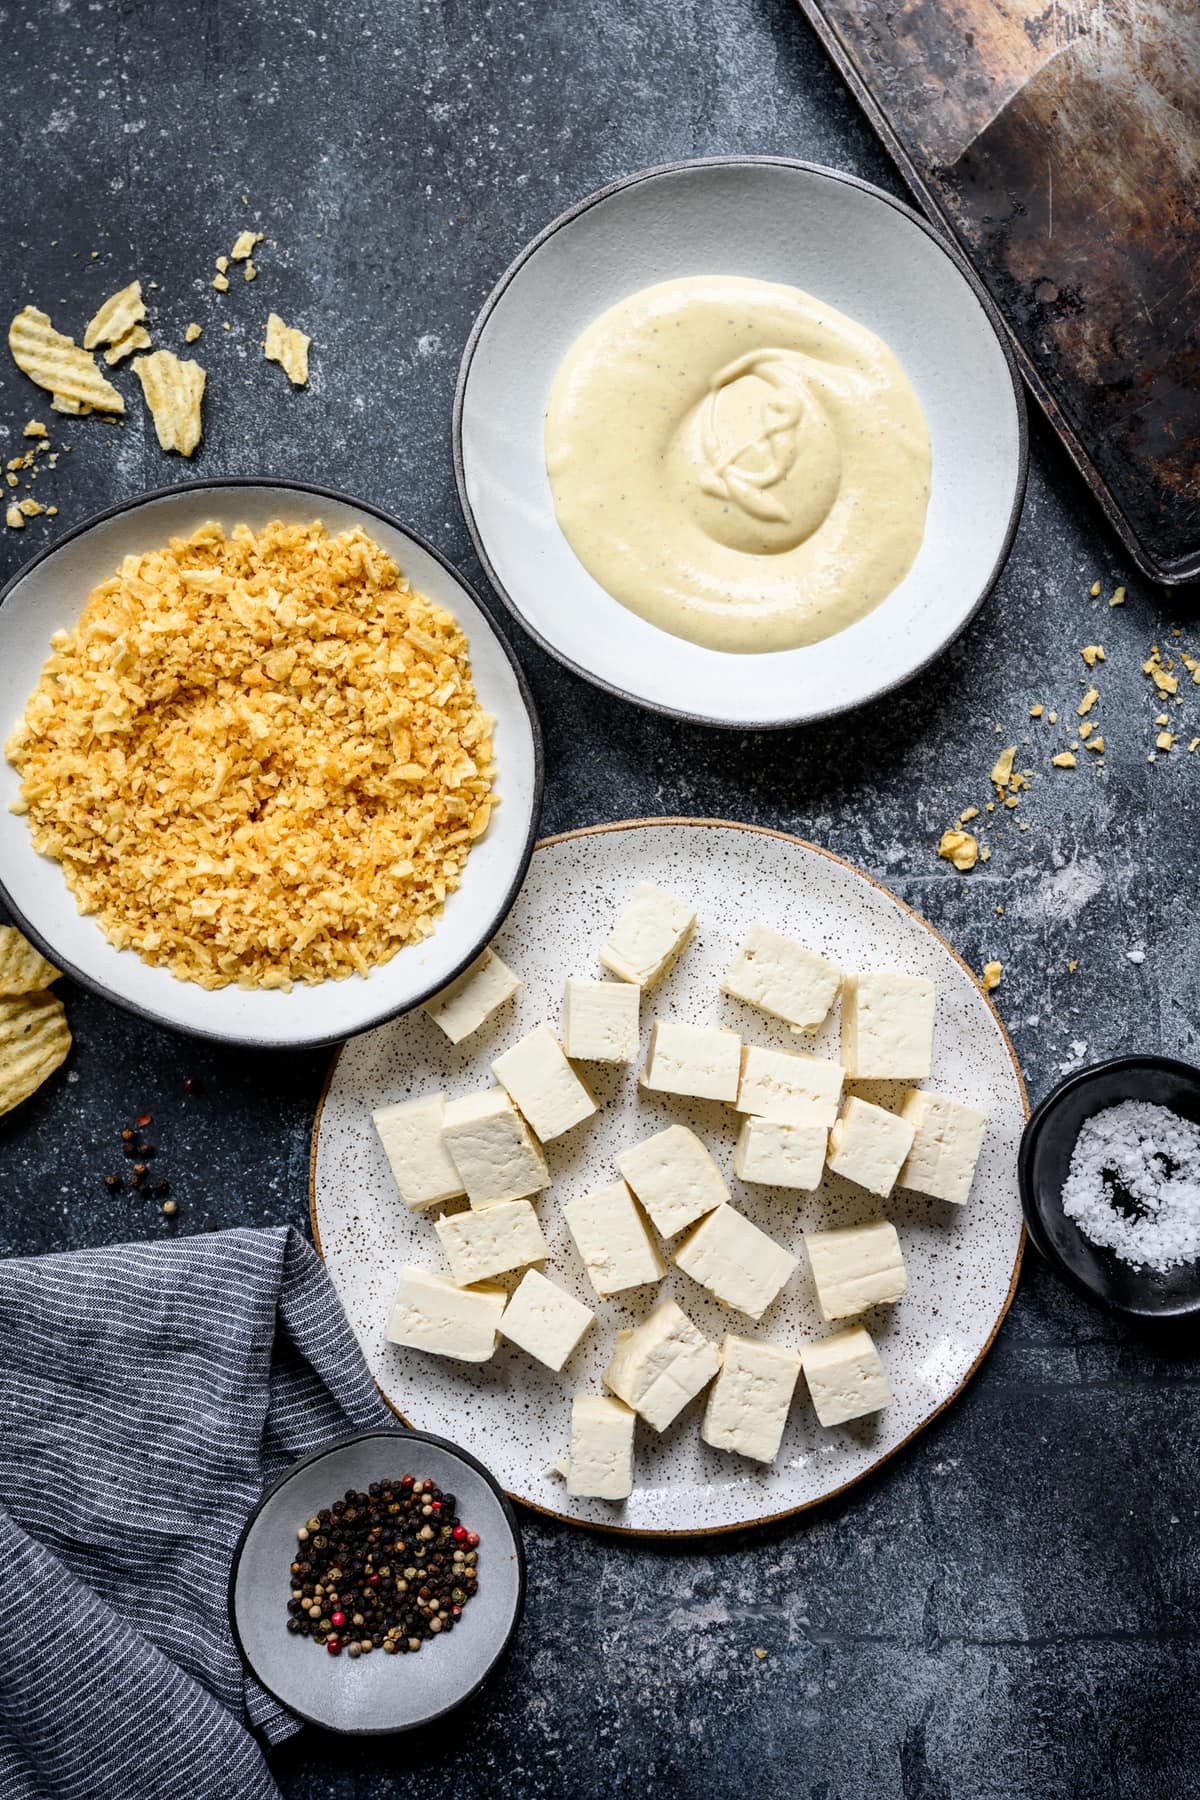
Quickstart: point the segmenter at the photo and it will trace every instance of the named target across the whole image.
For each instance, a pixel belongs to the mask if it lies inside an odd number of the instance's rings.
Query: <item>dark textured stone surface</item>
[[[153,281],[156,340],[176,346],[189,318],[207,324],[196,353],[210,370],[205,442],[191,469],[161,455],[137,399],[124,429],[70,421],[71,454],[37,484],[64,526],[141,489],[204,473],[271,473],[324,480],[399,511],[479,579],[454,496],[447,423],[457,357],[474,312],[511,256],[556,210],[608,179],[652,160],[759,149],[813,157],[900,188],[817,45],[784,0],[664,6],[638,0],[334,7],[266,1],[163,7],[50,0],[6,12],[5,304],[35,302],[78,331],[101,298],[136,274]],[[1031,1259],[993,1353],[967,1394],[874,1480],[796,1525],[681,1549],[638,1547],[527,1519],[531,1580],[527,1625],[501,1680],[450,1728],[399,1745],[357,1746],[305,1734],[275,1758],[286,1794],[350,1800],[424,1789],[462,1795],[803,1795],[815,1800],[1050,1800],[1050,1796],[1172,1797],[1190,1788],[1197,1751],[1196,1484],[1200,1415],[1195,1350],[1149,1341],[1086,1308]],[[1013,557],[993,599],[957,647],[901,697],[834,724],[767,737],[719,735],[659,720],[592,692],[512,632],[534,685],[548,740],[546,830],[639,813],[717,814],[791,828],[863,864],[930,916],[973,966],[994,955],[1006,964],[999,999],[1036,1099],[1066,1066],[1136,1046],[1194,1056],[1197,1027],[1195,760],[1200,694],[1185,678],[1177,749],[1149,763],[1159,705],[1139,668],[1151,641],[1193,629],[1186,605],[1133,584],[1124,610],[1088,600],[1090,582],[1125,579],[1118,552],[1054,441],[1035,422],[1029,500]],[[324,1059],[233,1056],[168,1037],[73,990],[66,995],[77,1042],[69,1070],[0,1127],[0,1251],[14,1254],[248,1221],[305,1220],[308,1131]],[[982,804],[997,748],[1030,737],[1035,783],[1017,815],[984,819],[992,860],[965,879],[934,857],[937,835],[967,803]],[[104,1192],[121,1122],[143,1107],[181,1209],[177,1222]],[[1063,734],[1027,716],[1034,700],[1070,716],[1085,682],[1080,645],[1100,641],[1105,768],[1048,769]],[[311,390],[297,396],[258,351],[268,307],[313,333]],[[212,260],[247,222],[266,230],[257,283],[212,293]],[[27,416],[52,417],[4,357],[0,393],[8,456]],[[49,534],[42,519],[0,539],[5,576]]]

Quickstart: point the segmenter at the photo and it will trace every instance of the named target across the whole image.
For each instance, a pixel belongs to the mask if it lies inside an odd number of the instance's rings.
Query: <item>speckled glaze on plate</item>
[[[1015,1165],[1027,1108],[1018,1064],[1003,1028],[971,972],[929,926],[882,886],[837,857],[783,834],[717,821],[648,819],[572,833],[542,842],[496,947],[525,982],[517,1000],[465,1043],[452,1047],[422,1012],[349,1042],[336,1058],[314,1129],[311,1196],[314,1234],[381,1390],[402,1418],[452,1438],[486,1460],[513,1498],[584,1524],[663,1535],[729,1529],[809,1507],[870,1473],[953,1398],[982,1359],[1011,1300],[1024,1244]],[[545,1271],[596,1310],[598,1321],[559,1377],[502,1340],[491,1363],[476,1367],[390,1346],[383,1333],[397,1273],[406,1261],[444,1269],[431,1221],[405,1211],[370,1120],[373,1107],[443,1087],[453,1096],[490,1084],[490,1058],[542,1020],[558,1025],[564,979],[598,972],[596,952],[636,882],[645,878],[697,904],[696,936],[667,978],[643,1003],[642,1044],[656,1015],[730,1025],[752,1042],[836,1054],[838,1020],[805,1037],[717,992],[720,978],[750,921],[758,918],[801,939],[847,968],[894,968],[930,977],[938,992],[932,1088],[986,1111],[990,1124],[970,1200],[960,1209],[900,1191],[886,1204],[832,1175],[810,1196],[744,1184],[731,1177],[737,1114],[722,1105],[641,1094],[632,1069],[587,1064],[584,1072],[600,1104],[599,1115],[547,1147],[553,1183],[537,1204],[551,1252]],[[901,1304],[866,1314],[895,1391],[894,1405],[872,1418],[829,1432],[818,1426],[801,1380],[778,1460],[769,1469],[707,1447],[697,1433],[704,1399],[693,1402],[661,1437],[638,1425],[634,1494],[621,1506],[570,1497],[551,1467],[566,1444],[571,1393],[598,1390],[614,1331],[643,1317],[661,1295],[671,1294],[712,1339],[731,1330],[795,1346],[824,1333],[802,1251],[802,1229],[864,1221],[883,1211],[899,1228],[911,1287]],[[562,1222],[561,1201],[615,1179],[615,1154],[636,1140],[679,1120],[695,1128],[731,1181],[733,1204],[801,1257],[801,1266],[757,1328],[722,1308],[673,1265],[661,1288],[600,1303],[591,1292]],[[882,1101],[898,1097],[905,1084],[857,1084],[853,1090]]]

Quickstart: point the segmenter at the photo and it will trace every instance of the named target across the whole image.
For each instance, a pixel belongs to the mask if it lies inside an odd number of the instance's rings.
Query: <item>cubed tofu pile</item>
[[[640,883],[598,955],[611,980],[572,975],[565,983],[560,1032],[544,1022],[491,1058],[495,1087],[453,1099],[436,1092],[375,1112],[374,1120],[403,1201],[415,1213],[455,1205],[432,1221],[448,1272],[405,1267],[386,1331],[392,1343],[468,1362],[488,1361],[500,1336],[551,1370],[560,1373],[596,1319],[596,1313],[543,1272],[549,1248],[533,1201],[551,1182],[543,1145],[587,1124],[598,1104],[574,1062],[630,1065],[640,1057],[642,1000],[685,951],[697,920],[693,907],[651,884]],[[647,1093],[724,1103],[739,1116],[733,1170],[743,1183],[812,1194],[829,1170],[885,1202],[897,1185],[957,1206],[967,1201],[987,1122],[971,1107],[916,1086],[931,1075],[935,1012],[934,986],[923,977],[882,970],[847,974],[810,949],[756,922],[723,977],[722,993],[801,1032],[821,1027],[841,1001],[841,1060],[744,1042],[737,1030],[654,1018],[638,1084]],[[839,1329],[798,1349],[733,1332],[712,1343],[672,1298],[659,1298],[635,1327],[616,1333],[600,1393],[574,1395],[566,1456],[556,1465],[574,1495],[621,1501],[633,1491],[636,1421],[661,1433],[707,1388],[701,1435],[706,1444],[768,1464],[777,1456],[801,1370],[819,1425],[833,1428],[888,1406],[893,1396],[863,1313],[901,1300],[908,1288],[900,1237],[894,1222],[878,1220],[803,1233],[806,1257],[821,1318]],[[599,1303],[619,1294],[642,1297],[666,1276],[669,1260],[724,1307],[756,1326],[799,1269],[798,1258],[735,1208],[721,1168],[691,1128],[672,1123],[621,1152],[611,1184],[564,1199],[561,1213],[582,1270]],[[521,980],[489,949],[425,1010],[454,1045],[478,1031],[517,993]],[[843,1090],[864,1081],[909,1084],[893,1110]],[[521,1273],[511,1296],[496,1279]]]

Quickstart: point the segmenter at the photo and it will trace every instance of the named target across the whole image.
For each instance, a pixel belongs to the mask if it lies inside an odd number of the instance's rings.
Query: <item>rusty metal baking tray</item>
[[[1007,324],[1028,383],[1138,566],[1155,580],[1175,584],[1200,578],[1200,0],[797,0],[925,211],[956,240],[995,300]]]

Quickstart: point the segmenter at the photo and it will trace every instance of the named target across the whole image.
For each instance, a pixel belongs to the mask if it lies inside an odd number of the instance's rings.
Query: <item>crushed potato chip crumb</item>
[[[951,861],[960,872],[967,872],[975,867],[979,854],[979,846],[974,836],[963,830],[947,830],[943,834],[939,843],[938,851],[939,857]]]
[[[11,529],[22,529],[25,524],[25,518],[19,506],[14,503],[7,508],[5,517],[7,527]]]
[[[94,590],[73,632],[61,634],[6,750],[21,776],[20,801],[37,851],[59,860],[81,911],[95,915],[110,941],[203,986],[276,987],[364,973],[430,934],[494,805],[491,723],[476,700],[465,637],[452,617],[408,586],[387,554],[360,529],[330,537],[323,526],[274,523],[256,533],[241,525],[227,537],[214,523],[157,551],[132,556]]]
[[[45,439],[49,436],[46,426],[40,420],[30,419],[24,427],[23,436],[29,438]]]
[[[195,322],[191,322],[187,326],[184,333],[185,341],[190,344],[198,340],[202,333],[202,326]]]
[[[1087,645],[1082,647],[1081,654],[1085,663],[1089,668],[1094,667],[1096,663],[1106,661],[1103,647],[1099,645]]]
[[[995,786],[1002,789],[1008,785],[1012,777],[1013,767],[1017,746],[1013,745],[1006,748],[995,763],[992,769],[990,779]]]
[[[1176,736],[1169,731],[1163,730],[1158,733],[1155,740],[1157,749],[1169,751],[1173,746],[1176,740]]]
[[[1090,712],[1099,699],[1099,690],[1092,686],[1086,692],[1076,710],[1077,716],[1082,718]]]
[[[959,816],[958,822],[960,826],[965,824],[979,816],[980,809],[975,806],[970,806],[963,811]]]
[[[275,361],[283,367],[294,386],[304,386],[308,380],[308,352],[312,339],[296,328],[288,327],[278,314],[269,313],[264,351],[267,360]]]
[[[995,959],[985,963],[982,976],[983,985],[986,991],[994,991],[1000,984],[1003,972],[1003,964]]]
[[[1100,580],[1095,580],[1089,590],[1091,597],[1098,597],[1102,591]]]
[[[1030,716],[1035,719],[1042,717],[1044,711],[1044,707],[1042,703],[1034,703],[1030,709]]]
[[[1077,764],[1076,756],[1069,750],[1055,754],[1051,759],[1052,765],[1059,768],[1075,768]]]
[[[244,230],[238,235],[231,252],[232,261],[242,261],[250,258],[257,244],[263,241],[263,233]],[[223,262],[217,266],[226,267]]]
[[[1126,590],[1124,586],[1118,586],[1115,590],[1109,601],[1110,607],[1116,607],[1124,604],[1126,600]]]
[[[226,292],[229,288],[229,284],[228,277],[222,273],[218,273],[214,278],[212,282],[213,288],[220,292]]]

